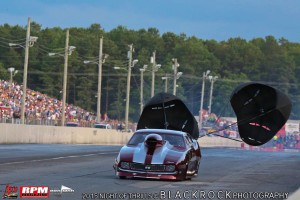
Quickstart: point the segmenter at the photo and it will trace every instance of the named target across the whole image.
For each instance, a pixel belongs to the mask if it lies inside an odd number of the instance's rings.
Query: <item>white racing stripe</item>
[[[135,148],[133,155],[133,162],[138,163],[143,163],[144,165],[147,152],[147,149],[143,143],[142,143],[140,144],[139,145],[139,146]]]
[[[157,147],[154,152],[152,157],[151,164],[163,164],[166,157],[170,151],[171,147],[172,149],[172,144],[171,146],[168,142],[166,144],[161,147]],[[137,147],[135,149],[133,155],[133,162],[137,163],[141,163],[145,164],[146,155],[148,150],[148,148],[142,143]]]
[[[5,165],[21,164],[35,162],[41,162],[46,161],[57,160],[71,158],[87,157],[99,155],[103,155],[119,153],[120,152],[103,152],[101,153],[90,154],[80,155],[76,155],[60,157],[49,158],[45,159],[32,160],[20,161],[5,163],[1,163],[0,166]]]
[[[171,146],[172,147],[168,142],[162,147],[160,147],[156,149],[153,155],[152,159],[151,164],[164,164],[164,159],[165,161],[166,157],[170,151]]]

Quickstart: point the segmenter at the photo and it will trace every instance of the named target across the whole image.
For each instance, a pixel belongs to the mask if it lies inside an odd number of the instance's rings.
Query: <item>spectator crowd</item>
[[[300,149],[300,134],[292,133],[285,133],[287,134],[277,136],[277,135],[273,137],[273,139],[264,145],[262,146],[267,147],[275,147],[278,149]]]
[[[25,119],[27,124],[36,124],[55,125],[59,125],[62,117],[62,102],[57,99],[33,90],[27,89],[26,93],[25,114]],[[23,86],[18,84],[14,82],[10,83],[10,81],[0,80],[0,116],[1,122],[9,122],[20,123],[23,88]],[[86,126],[91,127],[96,121],[96,117],[94,113],[85,110],[77,106],[70,104],[66,104],[66,110],[65,112],[66,122],[77,122],[82,126]],[[106,114],[102,120],[107,122],[110,121],[113,125],[117,126],[120,122],[113,120],[109,120]]]

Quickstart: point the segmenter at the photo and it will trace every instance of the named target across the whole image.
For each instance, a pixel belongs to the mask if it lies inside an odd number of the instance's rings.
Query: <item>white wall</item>
[[[63,144],[108,144],[115,145],[124,144],[128,141],[132,134],[128,133],[122,133],[115,130],[99,129],[90,128],[72,127],[45,126],[33,125],[9,124],[0,124],[0,143],[4,144],[15,143],[31,143],[50,144],[48,143]]]
[[[132,133],[127,133],[119,132],[115,130],[74,127],[43,126],[36,125],[32,125],[10,124],[0,123],[0,144],[20,144],[25,143],[54,144],[92,144],[115,145],[122,145],[126,144],[131,137]],[[226,147],[240,147],[242,143],[223,138],[215,137],[204,137],[198,140],[200,146],[205,147],[215,146]]]

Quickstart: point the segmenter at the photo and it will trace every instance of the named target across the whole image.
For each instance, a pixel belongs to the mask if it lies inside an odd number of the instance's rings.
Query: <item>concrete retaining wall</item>
[[[216,137],[208,137],[206,136],[199,139],[198,140],[199,145],[202,147],[241,147],[242,142],[235,141],[228,139],[220,137],[214,136]]]
[[[19,143],[23,143],[56,144],[94,144],[121,145],[126,143],[130,138],[132,134],[128,133],[122,133],[115,130],[101,129],[88,128],[74,127],[68,127],[46,126],[32,125],[10,124],[0,124],[0,143],[4,144]]]
[[[36,125],[32,125],[10,124],[0,123],[0,144],[26,144],[30,143],[47,144],[91,144],[114,145],[122,145],[126,144],[131,137],[132,133],[125,133],[119,132],[115,130],[73,127],[42,126]],[[242,143],[229,140],[224,138],[212,137],[204,137],[198,140],[200,146],[205,147],[215,146],[226,147],[240,147]]]

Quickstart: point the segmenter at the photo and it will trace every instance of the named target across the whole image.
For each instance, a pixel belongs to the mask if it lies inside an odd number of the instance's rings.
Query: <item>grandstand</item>
[[[25,120],[26,124],[45,125],[61,125],[62,101],[57,99],[33,90],[27,88],[27,92],[25,108]],[[18,85],[17,83],[4,80],[0,80],[0,119],[2,123],[20,123],[20,118],[22,98],[23,93],[22,89],[22,85]],[[96,120],[96,117],[94,113],[85,110],[77,106],[70,104],[66,104],[66,112],[65,114],[67,122],[71,121],[80,123],[81,126],[88,127],[92,127]]]

